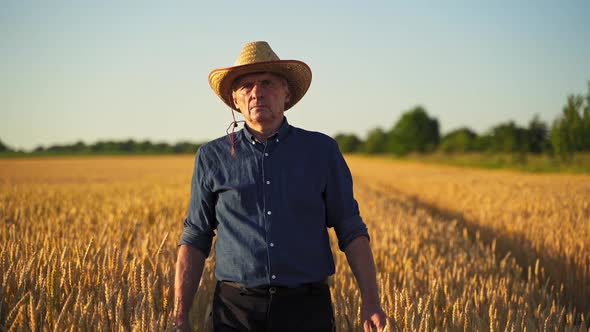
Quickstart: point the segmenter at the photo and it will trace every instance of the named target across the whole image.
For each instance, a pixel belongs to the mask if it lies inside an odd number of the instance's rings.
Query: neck
[[[282,124],[283,120],[282,120],[276,124],[268,124],[270,125],[260,124],[256,123],[256,124],[247,123],[249,132],[260,142],[264,144],[267,140],[267,138],[276,133]]]

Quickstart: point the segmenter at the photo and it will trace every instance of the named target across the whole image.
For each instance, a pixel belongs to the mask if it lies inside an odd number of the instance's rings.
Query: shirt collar
[[[288,122],[286,117],[284,117],[282,124],[276,132],[267,137],[267,139],[276,139],[277,141],[278,142],[284,139],[288,134],[290,130],[290,126]],[[246,123],[243,128],[243,133],[246,138],[251,144],[260,143],[256,138],[251,132],[248,127]]]

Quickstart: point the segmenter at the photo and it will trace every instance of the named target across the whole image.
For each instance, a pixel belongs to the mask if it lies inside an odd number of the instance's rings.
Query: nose
[[[252,88],[251,92],[251,96],[258,98],[263,97],[263,89],[260,82],[256,82]]]

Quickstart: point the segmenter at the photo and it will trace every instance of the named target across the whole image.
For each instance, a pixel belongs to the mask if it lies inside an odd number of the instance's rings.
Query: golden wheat
[[[590,176],[526,175],[508,172],[471,170],[397,162],[372,158],[348,157],[355,181],[355,192],[371,234],[383,306],[391,321],[388,331],[522,331],[589,331],[590,319]],[[176,245],[188,204],[192,157],[133,157],[95,158],[0,159],[0,330],[13,331],[42,330],[71,330],[156,331],[171,330],[174,310],[173,286]],[[360,295],[344,255],[335,249],[337,272],[331,281],[338,331],[360,331]],[[211,258],[207,263],[191,315],[196,330],[202,330],[214,285]]]

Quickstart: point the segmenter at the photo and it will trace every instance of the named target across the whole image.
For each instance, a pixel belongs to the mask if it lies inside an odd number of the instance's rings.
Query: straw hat
[[[281,60],[273,51],[268,43],[264,41],[258,41],[245,44],[233,67],[215,69],[209,75],[209,83],[211,87],[215,92],[228,106],[237,111],[233,102],[231,91],[232,84],[235,79],[243,75],[260,72],[270,72],[284,77],[287,81],[289,85],[291,97],[289,102],[285,106],[285,111],[294,106],[304,95],[310,86],[312,76],[311,69],[303,62],[296,60]]]

